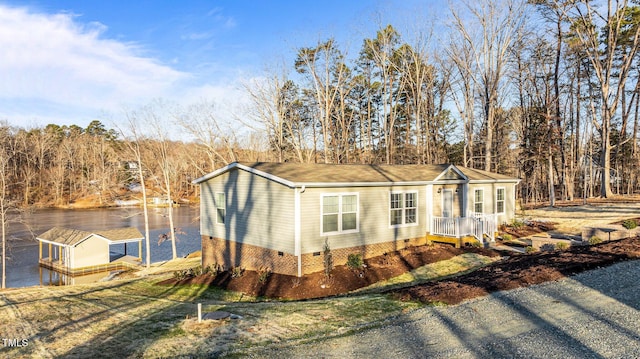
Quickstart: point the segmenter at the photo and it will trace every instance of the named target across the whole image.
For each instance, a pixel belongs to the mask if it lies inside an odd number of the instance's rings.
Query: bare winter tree
[[[304,119],[300,117],[298,93],[297,87],[293,81],[287,79],[286,75],[268,74],[265,78],[255,79],[244,84],[245,89],[249,96],[251,103],[248,115],[254,122],[247,125],[257,132],[267,133],[270,149],[274,151],[278,162],[285,162],[291,155],[300,163],[309,162],[312,158],[306,136],[306,125]]]
[[[148,209],[147,192],[143,167],[145,164],[143,161],[142,148],[144,140],[144,137],[141,131],[141,122],[140,114],[134,111],[126,111],[124,115],[127,122],[127,130],[119,129],[125,141],[124,142],[128,155],[133,157],[137,165],[137,175],[140,182],[142,197],[143,211],[145,230],[145,244],[146,254],[145,259],[146,267],[149,268],[151,264],[150,243],[149,213]]]
[[[7,227],[9,204],[8,186],[9,180],[9,153],[4,145],[8,141],[7,126],[0,128],[0,137],[2,145],[0,145],[0,220],[2,243],[2,251],[1,255],[2,261],[2,274],[1,287],[2,289],[6,288],[6,266],[7,232]]]
[[[573,20],[573,30],[592,66],[595,78],[599,86],[600,110],[592,106],[593,123],[601,137],[600,159],[601,175],[601,197],[612,197],[611,182],[611,153],[614,146],[611,141],[612,121],[618,110],[622,98],[626,89],[626,84],[633,69],[640,42],[640,26],[632,26],[631,12],[637,8],[630,6],[628,0],[608,0],[601,10],[596,5],[589,1],[580,1],[573,7],[570,15]]]
[[[396,106],[399,93],[397,89],[400,84],[400,79],[399,68],[396,56],[400,40],[400,35],[393,26],[389,25],[377,31],[376,38],[369,39],[365,39],[363,52],[367,58],[371,59],[377,68],[381,89],[382,112],[381,113],[381,133],[384,141],[385,149],[385,162],[388,164],[393,164],[394,157],[395,123],[399,106]]]
[[[177,258],[176,237],[176,228],[174,224],[173,186],[176,176],[176,166],[170,154],[170,137],[168,132],[172,127],[166,116],[172,112],[168,103],[160,101],[156,101],[143,109],[142,115],[145,126],[152,131],[154,139],[150,144],[155,154],[155,159],[161,175],[161,181],[166,201],[168,206],[167,215],[169,223],[169,230],[168,235],[161,236],[160,243],[164,238],[169,237],[171,243],[173,260]]]
[[[339,99],[340,89],[344,87],[347,79],[347,67],[343,64],[344,55],[337,47],[335,40],[330,39],[324,42],[319,42],[316,47],[304,48],[299,50],[295,63],[295,67],[298,72],[307,76],[307,80],[310,86],[310,90],[315,101],[317,117],[320,126],[323,143],[323,155],[325,163],[330,163],[332,158],[336,158],[333,152],[337,138],[337,132],[333,118],[336,113]]]
[[[482,103],[483,120],[486,133],[484,152],[484,169],[488,171],[492,170],[494,146],[493,134],[496,118],[496,111],[500,102],[500,96],[504,87],[510,47],[520,33],[525,23],[525,3],[520,0],[478,0],[476,1],[460,1],[455,8],[451,5],[451,12],[453,16],[453,27],[459,37],[458,41],[462,43],[461,48],[468,50],[473,60],[473,71],[468,73],[478,88]]]
[[[199,103],[193,104],[173,114],[177,124],[186,130],[188,134],[192,136],[199,145],[203,147],[209,161],[208,169],[214,169],[226,164],[237,161],[237,155],[234,146],[235,142],[235,130],[231,128],[223,128],[216,112],[216,104],[209,101],[204,101]],[[202,173],[206,173],[206,169],[202,168]]]
[[[450,92],[455,105],[459,114],[462,119],[464,132],[464,139],[463,158],[464,166],[474,168],[474,137],[475,119],[474,112],[476,88],[474,84],[474,61],[470,47],[468,43],[453,40],[445,48],[447,52],[447,57],[442,60],[454,64],[454,69],[451,76],[451,85],[454,90]],[[443,64],[442,67],[448,66]]]

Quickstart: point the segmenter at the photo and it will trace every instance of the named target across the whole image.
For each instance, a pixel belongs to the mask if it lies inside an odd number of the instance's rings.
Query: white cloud
[[[30,117],[38,114],[19,113],[19,107],[28,112],[29,103],[34,111],[38,107],[67,107],[68,112],[74,112],[70,108],[94,110],[95,114],[102,109],[112,110],[126,103],[142,103],[152,98],[170,96],[178,84],[190,79],[191,75],[176,70],[142,54],[144,49],[132,43],[125,43],[103,37],[106,27],[101,23],[80,24],[76,15],[65,13],[51,15],[31,12],[25,8],[14,8],[0,5],[0,48],[3,54],[0,59],[0,103],[12,105],[12,113],[0,113],[3,116]]]

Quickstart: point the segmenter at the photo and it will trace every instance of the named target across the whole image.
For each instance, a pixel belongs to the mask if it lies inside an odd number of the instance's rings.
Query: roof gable
[[[434,179],[437,180],[449,180],[460,181],[460,180],[464,181],[468,180],[467,176],[464,175],[456,166],[452,165],[451,165],[446,169],[439,175]]]

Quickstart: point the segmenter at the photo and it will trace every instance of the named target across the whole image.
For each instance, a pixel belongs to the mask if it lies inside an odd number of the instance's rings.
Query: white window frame
[[[216,224],[221,225],[225,225],[226,221],[227,208],[226,203],[226,194],[223,192],[215,192],[214,197],[214,204],[215,210]],[[218,198],[219,194],[223,196],[224,202],[223,207],[220,207],[218,202]],[[224,210],[224,214],[222,217],[222,222],[220,222],[218,214],[220,209]]]
[[[360,207],[359,202],[359,192],[342,192],[340,193],[322,193],[320,197],[320,232],[321,236],[334,235],[346,234],[351,233],[359,233],[359,211]],[[324,232],[324,197],[338,197],[338,230],[336,231]],[[343,214],[348,213],[354,213],[352,212],[343,212],[343,196],[356,196],[356,229],[342,230],[343,225],[342,220]]]
[[[484,214],[484,202],[485,204],[484,198],[485,200],[484,192],[484,188],[475,188],[473,194],[473,201],[474,205],[473,207],[474,213]],[[477,192],[481,192],[482,194],[482,201],[477,201],[477,197],[476,194]],[[477,211],[477,204],[482,204],[482,211],[480,212]]]
[[[495,209],[495,213],[500,214],[504,214],[506,211],[506,188],[504,187],[496,187],[495,200],[496,205]],[[498,193],[501,189],[503,193],[503,197],[502,200],[499,200]],[[502,201],[502,211],[498,211],[498,203]]]
[[[419,207],[418,203],[419,199],[418,191],[414,190],[409,191],[393,191],[389,192],[388,203],[388,222],[390,228],[406,227],[419,225]],[[391,208],[393,194],[401,194],[401,208]],[[408,209],[415,209],[415,222],[411,223],[406,223],[406,213]],[[392,224],[392,211],[399,210],[401,211],[401,223],[397,224]],[[414,207],[406,207],[406,194],[413,194],[414,198]]]

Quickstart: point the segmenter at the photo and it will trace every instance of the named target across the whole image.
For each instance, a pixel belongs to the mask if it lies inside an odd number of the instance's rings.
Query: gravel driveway
[[[494,294],[449,307],[427,307],[392,320],[380,327],[345,336],[330,337],[310,344],[292,343],[267,347],[253,353],[252,357],[300,358],[305,357],[328,358],[554,358],[640,358],[640,261],[631,261],[583,273],[564,280]]]

